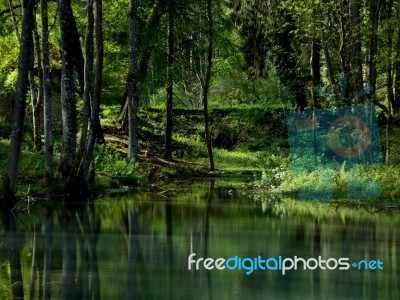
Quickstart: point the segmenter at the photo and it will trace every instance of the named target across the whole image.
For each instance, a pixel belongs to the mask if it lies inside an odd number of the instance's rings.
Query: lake
[[[333,203],[303,202],[273,194],[255,198],[253,189],[241,181],[202,181],[179,182],[151,191],[103,196],[89,203],[77,203],[66,206],[56,203],[21,203],[15,216],[3,216],[0,228],[0,299],[22,298],[22,293],[26,299],[308,299],[400,299],[399,274],[400,214],[367,206],[347,207]]]

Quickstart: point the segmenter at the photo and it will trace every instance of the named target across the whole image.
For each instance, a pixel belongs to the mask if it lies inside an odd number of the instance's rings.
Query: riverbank
[[[212,138],[214,159],[216,166],[214,171],[209,170],[207,153],[204,138],[203,114],[201,110],[174,109],[173,162],[162,159],[164,146],[164,110],[157,108],[148,108],[139,110],[139,154],[138,161],[132,161],[126,158],[128,133],[126,128],[116,121],[118,106],[110,106],[102,110],[102,126],[106,144],[96,145],[94,154],[96,169],[95,183],[90,192],[103,194],[112,191],[127,191],[145,189],[152,185],[161,186],[169,182],[184,179],[211,178],[229,178],[244,177],[254,182],[254,188],[260,191],[295,195],[307,186],[312,186],[316,189],[326,189],[321,179],[324,175],[320,172],[302,173],[294,172],[290,166],[290,155],[285,120],[285,110],[281,108],[239,107],[214,109],[210,110],[210,129]],[[17,197],[58,195],[62,187],[57,181],[50,185],[46,183],[43,176],[44,164],[44,153],[31,151],[32,133],[30,128],[26,127],[22,151]],[[359,171],[358,177],[367,180],[365,188],[374,188],[368,183],[375,182],[379,185],[379,197],[363,197],[362,202],[381,204],[381,199],[385,199],[385,205],[399,205],[400,191],[400,171],[395,162],[389,165],[382,165],[365,168]],[[358,202],[358,197],[347,197],[349,172],[344,168],[332,172],[331,199]],[[9,124],[3,121],[0,125],[0,158],[0,169],[3,176],[6,167],[8,151]],[[55,157],[58,161],[61,150],[61,135],[55,132]],[[395,160],[397,154],[393,153],[391,157]]]

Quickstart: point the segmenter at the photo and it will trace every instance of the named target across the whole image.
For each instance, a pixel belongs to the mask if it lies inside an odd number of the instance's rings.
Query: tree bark
[[[208,40],[207,61],[205,77],[203,88],[203,102],[204,115],[205,133],[205,138],[206,142],[209,161],[211,171],[214,171],[215,169],[213,154],[209,129],[208,101],[209,88],[211,77],[212,64],[213,58],[213,41],[214,37],[213,30],[212,7],[212,0],[207,0],[207,19],[208,27],[207,25],[208,36],[209,42]]]
[[[323,41],[323,50],[326,67],[327,71],[327,75],[332,94],[332,96],[335,98],[333,99],[338,99],[338,95],[334,73],[332,62],[328,47],[324,38],[323,37],[322,43]]]
[[[395,75],[394,86],[394,95],[395,99],[393,107],[393,113],[397,115],[400,111],[400,25],[399,27],[400,21],[400,0],[398,0],[397,3],[397,34],[396,48],[395,55],[395,60],[394,71]]]
[[[104,54],[103,43],[103,33],[102,24],[103,20],[102,13],[102,0],[95,0],[96,11],[95,22],[96,48],[96,65],[95,82],[93,98],[92,106],[91,111],[91,119],[90,130],[87,145],[84,167],[84,178],[88,178],[90,164],[92,163],[93,159],[94,146],[99,128],[98,129],[99,124],[97,124],[96,120],[99,120],[100,106],[102,83],[103,61]],[[95,178],[89,178],[89,181],[91,181]]]
[[[311,51],[311,57],[310,62],[311,68],[312,90],[311,92],[313,105],[313,109],[315,109],[319,108],[318,93],[317,95],[316,89],[321,83],[321,46],[319,42],[314,38],[312,42]]]
[[[142,30],[150,35],[158,28],[160,20],[168,1],[163,0],[159,0],[153,7],[152,12],[146,22],[145,28]],[[155,47],[156,43],[151,43],[143,48],[141,52],[141,58],[139,59],[137,74],[137,82],[142,82],[146,77],[151,56]],[[117,119],[120,122],[124,125],[126,124],[128,113],[128,104],[129,100],[127,96],[128,94],[129,73],[128,71],[127,82],[127,87],[125,92],[123,98],[122,108],[119,115]],[[137,101],[139,101],[139,90],[137,90]]]
[[[361,23],[360,16],[360,6],[357,0],[350,0],[350,9],[351,27],[353,40],[352,53],[352,60],[351,58],[352,66],[352,70],[351,75],[352,81],[352,91],[355,94],[359,92],[363,87],[362,59],[361,56],[361,36],[360,27]]]
[[[387,46],[388,50],[387,57],[387,66],[386,71],[387,81],[388,105],[388,112],[391,113],[395,106],[395,98],[393,88],[393,63],[392,59],[393,47],[393,31],[390,25],[386,30],[387,41],[388,45]],[[385,16],[389,21],[392,17],[393,0],[389,0],[387,4]],[[389,120],[390,116],[389,114],[388,118]]]
[[[372,102],[376,102],[376,81],[377,77],[376,70],[376,65],[377,43],[377,35],[378,23],[380,4],[380,0],[370,0],[370,6],[369,35],[370,33],[369,40],[369,56],[368,60],[369,70],[369,83],[373,90],[369,93],[369,98]]]
[[[172,141],[173,111],[173,75],[174,53],[174,0],[168,0],[168,17],[169,21],[168,28],[168,45],[167,58],[168,62],[167,79],[167,88],[166,111],[166,119],[165,142],[165,148],[164,159],[168,161],[172,161]]]
[[[35,21],[35,27],[33,31],[34,41],[34,49],[32,54],[35,53],[37,64],[37,69],[38,83],[37,94],[35,98],[33,99],[31,104],[32,108],[32,115],[34,135],[34,148],[37,152],[41,150],[41,132],[40,123],[43,110],[43,83],[42,62],[41,51],[39,33],[38,35],[36,20]],[[32,87],[31,90],[35,89],[34,79],[32,75],[31,83],[30,81]]]
[[[76,134],[77,130],[76,109],[75,89],[74,78],[74,53],[75,46],[72,38],[73,34],[72,29],[73,18],[72,11],[70,4],[70,0],[59,0],[59,13],[61,33],[61,40],[63,59],[61,82],[62,86],[61,91],[62,113],[63,141],[59,173],[60,178],[65,184],[69,183],[71,173],[75,165],[76,153]]]
[[[17,179],[23,129],[27,90],[28,86],[28,67],[33,43],[32,39],[33,21],[33,7],[34,1],[30,0],[22,0],[23,11],[22,20],[22,35],[20,41],[20,47],[18,65],[18,70],[17,87],[14,105],[13,113],[12,128],[8,158],[7,171],[4,181],[4,189],[3,193],[0,197],[10,201],[14,201]]]
[[[50,182],[53,178],[53,147],[52,124],[51,99],[50,67],[49,55],[48,38],[49,33],[48,30],[48,17],[47,0],[41,0],[40,4],[41,6],[41,22],[42,32],[41,34],[42,44],[43,80],[43,90],[44,112],[44,121],[45,143],[45,161],[46,159],[45,168],[46,173],[45,177],[47,182]]]
[[[139,46],[138,41],[138,0],[131,0],[130,3],[129,28],[130,40],[130,69],[128,79],[128,120],[129,132],[128,155],[129,158],[137,159],[138,151],[138,121],[137,112],[138,108],[137,93],[137,82],[138,76],[137,72],[138,58],[138,50]]]
[[[12,22],[13,24],[15,37],[19,40],[20,38],[17,22],[15,14],[14,9],[12,2],[12,0],[8,0],[9,7],[11,16],[12,18]]]
[[[93,47],[94,47],[93,43],[94,25],[93,0],[87,0],[87,30],[85,40],[85,55],[84,78],[84,91],[83,100],[84,104],[83,109],[83,115],[81,135],[80,143],[80,147],[79,151],[80,157],[84,157],[85,155],[87,140],[89,121],[91,109],[90,107],[91,103],[92,83],[93,59],[94,52]]]

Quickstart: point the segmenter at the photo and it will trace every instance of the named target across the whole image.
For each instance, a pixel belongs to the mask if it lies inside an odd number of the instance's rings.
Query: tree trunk
[[[158,30],[161,17],[163,15],[165,6],[166,6],[168,1],[162,0],[158,0],[153,7],[152,12],[146,22],[145,29],[144,27],[143,32],[150,34],[155,34],[154,31]],[[141,59],[140,57],[137,73],[137,82],[142,82],[146,77],[151,56],[155,47],[156,43],[151,43],[143,48],[141,52]],[[125,126],[127,120],[128,112],[128,106],[129,100],[127,96],[128,93],[129,73],[128,71],[127,82],[127,87],[123,97],[122,108],[117,120]],[[137,102],[139,98],[139,90],[137,90]]]
[[[394,70],[395,76],[394,87],[395,99],[393,107],[393,113],[397,115],[400,111],[400,25],[400,0],[398,0],[397,3],[397,35],[396,48],[395,61]]]
[[[204,113],[205,135],[206,143],[210,166],[210,170],[213,171],[215,170],[211,141],[209,130],[208,100],[209,88],[210,84],[213,54],[213,37],[214,39],[213,30],[212,7],[212,0],[207,0],[207,15],[208,29],[207,27],[209,42],[208,40],[207,61],[205,77],[203,88],[203,105]]]
[[[131,0],[130,3],[129,29],[130,39],[130,69],[128,79],[128,115],[129,133],[128,156],[130,158],[137,159],[138,151],[138,121],[137,112],[138,108],[137,93],[137,82],[138,76],[137,72],[138,58],[138,46],[139,48],[138,39],[138,0]]]
[[[360,16],[360,9],[359,4],[357,0],[350,0],[350,9],[351,27],[353,40],[352,53],[352,60],[351,58],[352,66],[352,70],[351,74],[352,80],[352,91],[355,94],[359,92],[363,87],[362,59],[361,56],[361,32],[360,23],[361,25]]]
[[[166,112],[166,120],[165,143],[165,148],[164,159],[168,161],[172,161],[172,142],[173,110],[172,112],[173,104],[173,74],[174,52],[174,0],[169,0],[168,5],[168,15],[169,19],[168,30],[168,50],[167,57],[168,61],[167,80],[167,89]]]
[[[19,40],[20,39],[18,27],[16,18],[12,2],[12,0],[8,0],[8,2],[10,9],[10,13],[12,18],[12,22],[13,24],[15,37]]]
[[[83,115],[80,145],[79,153],[82,158],[86,155],[86,147],[88,131],[89,119],[91,110],[90,106],[91,104],[92,82],[93,60],[93,39],[94,25],[93,0],[87,0],[87,30],[85,40],[85,55],[84,78],[84,91],[83,100],[84,104],[83,109]]]
[[[327,75],[328,79],[331,89],[332,95],[334,98],[334,99],[338,99],[338,95],[335,77],[334,74],[331,57],[329,51],[329,50],[324,39],[323,40],[323,50],[326,67],[327,71]]]
[[[321,66],[320,68],[321,62],[321,46],[319,42],[314,38],[312,42],[311,51],[311,57],[310,61],[311,67],[312,89],[311,94],[312,95],[313,109],[315,109],[319,108],[319,106],[318,95],[316,91],[317,87],[321,84]]]
[[[99,128],[98,129],[99,124],[97,124],[96,120],[99,120],[100,106],[102,83],[103,61],[104,52],[103,47],[103,33],[102,24],[103,20],[102,13],[102,0],[95,0],[96,10],[95,24],[96,46],[96,65],[95,82],[93,98],[92,106],[91,111],[91,121],[86,153],[84,167],[84,178],[87,178],[90,165],[93,160],[93,155],[95,142]]]
[[[7,171],[4,181],[4,189],[3,193],[0,197],[8,201],[14,201],[17,179],[23,129],[25,108],[28,83],[28,67],[32,48],[33,12],[34,0],[22,0],[23,11],[22,20],[22,35],[20,41],[20,47],[18,65],[18,71],[17,86],[13,112],[12,128],[8,158]]]
[[[32,54],[36,53],[35,54],[37,63],[37,68],[38,84],[37,93],[36,97],[32,100],[32,115],[34,135],[34,150],[39,151],[41,150],[41,132],[40,123],[43,110],[43,83],[42,62],[41,53],[40,40],[39,35],[37,31],[37,25],[35,19],[35,27],[33,31],[34,41],[34,50]],[[34,90],[35,88],[34,81],[32,76],[31,84]]]
[[[45,177],[47,182],[50,182],[53,178],[53,148],[52,125],[51,98],[50,71],[49,51],[48,42],[48,17],[47,0],[41,0],[40,4],[41,6],[41,27],[42,50],[43,74],[42,76],[43,84],[44,117],[45,146],[46,165],[45,166],[46,173]]]
[[[372,90],[369,95],[370,100],[375,103],[376,99],[376,81],[377,77],[376,70],[376,65],[377,43],[377,35],[378,23],[380,4],[380,0],[370,0],[370,9],[369,32],[369,56],[368,60],[369,70],[369,83],[371,86]]]
[[[75,165],[76,153],[76,134],[77,130],[76,109],[75,89],[74,78],[74,54],[73,52],[75,48],[72,37],[73,33],[71,32],[73,20],[72,10],[70,4],[70,0],[59,0],[59,13],[61,33],[61,40],[63,59],[61,82],[62,123],[63,131],[62,141],[63,141],[60,165],[59,170],[59,176],[66,186],[69,182],[71,173]]]
[[[387,41],[388,45],[387,46],[388,50],[387,57],[387,79],[388,105],[388,112],[390,113],[395,106],[395,100],[393,88],[393,63],[392,59],[393,47],[393,30],[390,25],[386,30]],[[386,17],[389,21],[392,17],[393,0],[389,0],[387,4],[386,11]],[[388,119],[390,118],[390,114],[389,113]]]

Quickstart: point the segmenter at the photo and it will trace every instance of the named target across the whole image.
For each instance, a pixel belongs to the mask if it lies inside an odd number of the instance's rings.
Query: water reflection
[[[400,297],[398,278],[400,274],[397,264],[400,258],[398,251],[399,235],[396,229],[400,224],[399,215],[380,213],[373,214],[365,210],[333,207],[330,203],[303,203],[288,199],[265,199],[262,206],[255,203],[249,191],[242,192],[233,186],[221,186],[219,182],[212,181],[190,186],[181,185],[164,193],[142,193],[121,197],[111,197],[80,206],[68,207],[57,204],[34,208],[31,214],[19,213],[18,218],[13,215],[2,216],[2,227],[0,231],[0,298],[23,299],[24,295],[32,299],[240,299],[290,298],[325,299],[371,299],[382,298],[395,299]],[[384,270],[306,270],[289,271],[283,276],[280,271],[256,270],[250,275],[246,275],[244,270],[188,270],[187,260],[189,254],[194,252],[198,257],[227,258],[235,256],[244,257],[302,257],[306,259],[313,257],[333,258],[348,257],[352,260],[379,259],[384,262]]]

